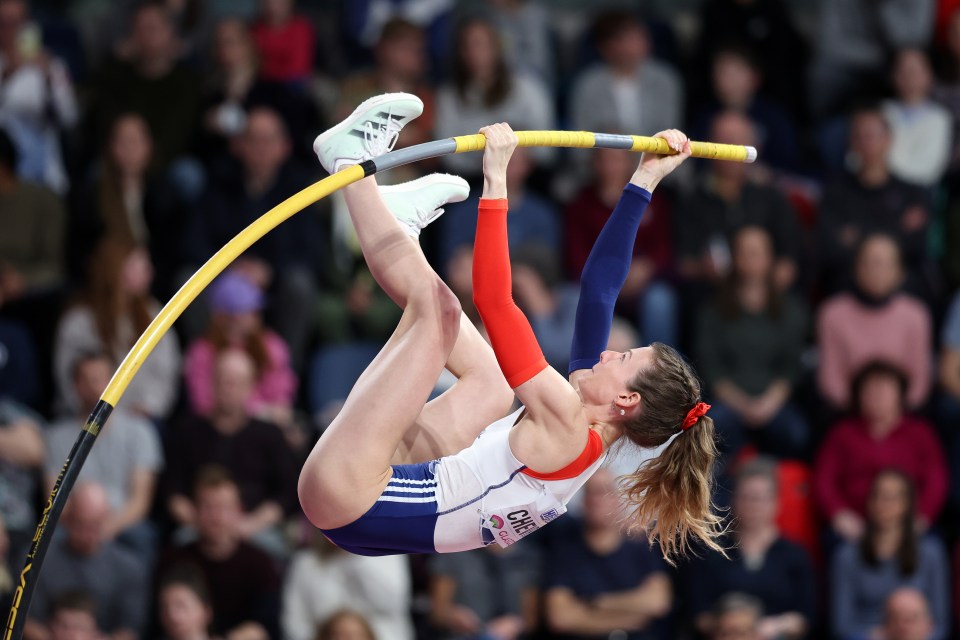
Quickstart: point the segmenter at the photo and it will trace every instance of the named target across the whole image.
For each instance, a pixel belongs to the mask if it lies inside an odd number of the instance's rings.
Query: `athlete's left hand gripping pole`
[[[59,474],[40,519],[16,587],[4,634],[3,640],[20,640],[31,600],[54,529],[81,468],[101,429],[143,362],[185,309],[211,281],[251,245],[288,218],[333,192],[379,171],[441,155],[481,150],[486,142],[482,134],[475,134],[430,142],[395,151],[361,164],[348,167],[306,188],[273,208],[242,231],[206,262],[171,299],[154,319],[124,359],[85,424]],[[648,137],[556,131],[517,131],[520,146],[595,147],[626,149],[637,152],[674,153],[663,139]],[[757,152],[751,147],[692,142],[693,155],[697,157],[753,162]]]

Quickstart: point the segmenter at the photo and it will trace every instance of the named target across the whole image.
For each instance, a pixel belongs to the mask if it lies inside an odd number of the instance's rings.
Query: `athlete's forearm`
[[[481,199],[479,207],[473,266],[473,299],[490,338],[493,349],[504,375],[511,387],[515,388],[546,368],[547,364],[528,320],[517,306],[512,296],[512,281],[507,234],[507,201],[502,199]]]
[[[631,182],[625,188],[621,197],[598,237],[587,259],[581,277],[581,289],[571,350],[570,371],[589,368],[598,362],[601,353],[605,350],[612,323],[615,303],[628,274],[633,255],[634,243],[642,216],[650,201],[651,193]]]

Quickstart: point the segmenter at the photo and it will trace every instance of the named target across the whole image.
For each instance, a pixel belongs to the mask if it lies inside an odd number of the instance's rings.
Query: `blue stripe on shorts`
[[[439,516],[436,498],[436,481],[435,470],[438,460],[424,463],[407,465],[394,465],[391,479],[374,505],[362,516],[350,524],[331,530],[322,530],[325,536],[340,548],[358,555],[373,556],[413,553],[435,553],[434,534],[436,523]]]

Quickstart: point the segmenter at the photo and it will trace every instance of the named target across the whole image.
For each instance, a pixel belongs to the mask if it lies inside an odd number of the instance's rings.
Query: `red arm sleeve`
[[[508,204],[506,199],[480,199],[473,265],[473,299],[486,329],[502,372],[512,388],[518,387],[548,366],[528,320],[512,299],[512,282],[507,233],[507,218]]]

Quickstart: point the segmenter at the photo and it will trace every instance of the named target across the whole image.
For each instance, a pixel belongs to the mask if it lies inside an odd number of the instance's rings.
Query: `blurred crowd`
[[[956,0],[685,0],[677,2],[533,0],[0,0],[0,605],[9,603],[42,506],[85,420],[123,356],[163,305],[204,261],[259,215],[325,175],[311,152],[312,139],[373,94],[406,91],[424,100],[424,114],[404,129],[398,147],[468,133],[502,120],[518,129],[558,129],[647,135],[679,127],[696,139],[757,146],[757,164],[693,161],[657,191],[641,227],[610,345],[615,350],[658,341],[679,347],[702,375],[720,436],[715,501],[729,515],[728,559],[707,551],[671,567],[646,542],[616,525],[616,476],[634,467],[641,454],[624,448],[588,483],[571,515],[515,546],[433,557],[357,557],[330,546],[301,517],[295,488],[300,464],[401,314],[367,272],[343,202],[335,195],[305,209],[250,248],[192,304],[144,363],[95,444],[53,539],[27,623],[26,640],[513,640],[517,638],[929,640],[957,637],[960,612],[960,68],[960,3]],[[566,372],[580,270],[638,158],[626,151],[531,148],[517,151],[508,172],[514,296],[529,318],[551,365]],[[469,289],[478,188],[423,233],[424,251],[476,322]],[[439,170],[480,183],[480,158],[466,153],[402,167],[377,178],[394,183]]]

